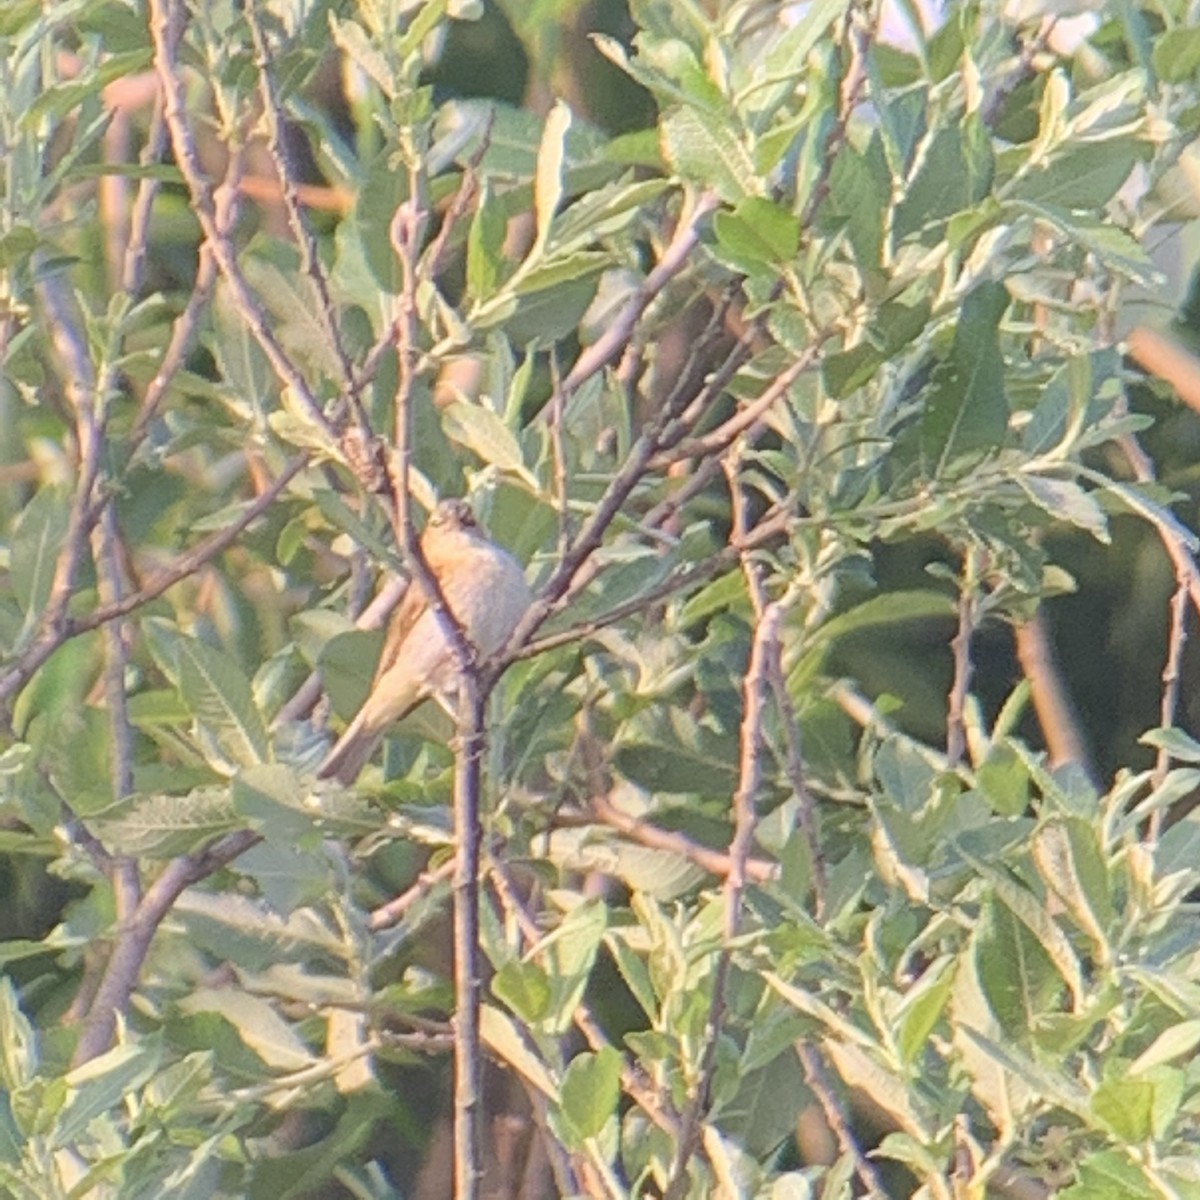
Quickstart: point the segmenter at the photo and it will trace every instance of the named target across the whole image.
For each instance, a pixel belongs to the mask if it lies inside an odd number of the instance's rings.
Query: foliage
[[[1041,17],[961,4],[936,29],[890,38],[865,5],[630,1],[635,37],[595,35],[597,50],[654,102],[654,127],[614,136],[551,93],[558,53],[586,28],[582,4],[265,4],[17,0],[0,13],[0,336],[5,564],[0,606],[4,852],[13,889],[32,889],[31,918],[0,945],[0,1182],[12,1197],[442,1194],[434,1130],[447,1101],[454,992],[448,920],[456,759],[454,721],[431,704],[405,722],[352,790],[313,779],[330,735],[360,704],[378,653],[376,583],[407,565],[396,479],[419,505],[467,493],[493,535],[524,561],[541,597],[490,700],[481,907],[490,1111],[523,1114],[533,1194],[790,1196],[1056,1194],[1074,1198],[1200,1196],[1197,954],[1188,897],[1200,881],[1200,823],[1177,806],[1196,788],[1200,746],[1171,726],[1182,624],[1175,622],[1156,769],[1119,772],[1110,787],[1032,747],[1023,726],[1034,678],[988,710],[971,695],[972,650],[983,627],[1023,626],[1071,580],[1052,553],[1064,533],[1106,544],[1113,515],[1140,519],[1166,547],[1187,603],[1197,543],[1146,466],[1116,324],[1127,298],[1162,286],[1147,248],[1197,123],[1196,36],[1169,2],[1100,15],[1076,47],[1057,44]],[[446,92],[443,69],[476,20],[504,19],[529,60],[529,106]],[[846,640],[875,633],[883,647],[918,622],[952,649],[867,695],[831,665]],[[924,737],[904,708],[950,672],[945,736]],[[937,545],[920,583],[880,588],[882,555]],[[793,1136],[802,1113],[818,1114],[832,1147],[823,1158]],[[487,1139],[488,1172],[516,1169],[499,1138]]]

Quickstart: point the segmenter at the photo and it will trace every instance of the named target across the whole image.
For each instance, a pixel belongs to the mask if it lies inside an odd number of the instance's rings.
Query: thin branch
[[[600,824],[620,833],[631,842],[652,849],[664,851],[685,858],[714,876],[726,877],[733,868],[729,854],[700,844],[681,833],[661,829],[621,810],[604,797],[592,795],[586,810],[581,812],[560,811],[554,818],[555,825],[567,827],[584,827]],[[751,858],[745,864],[745,877],[756,883],[764,883],[778,879],[778,866],[770,861]]]
[[[743,552],[760,546],[784,532],[793,519],[788,504],[780,503],[767,512],[742,542],[735,539],[709,558],[678,572],[652,588],[596,617],[531,641],[521,647],[511,656],[514,660],[533,656],[558,646],[579,641],[608,626],[648,608],[675,594],[686,591],[735,566]]]
[[[454,1087],[455,1200],[476,1200],[482,1176],[481,1157],[482,1098],[480,1005],[482,990],[482,969],[480,943],[479,876],[483,833],[481,817],[482,761],[486,743],[486,695],[476,674],[465,671],[460,682],[453,804],[456,845],[453,881],[454,909],[455,1056]]]
[[[586,381],[618,358],[635,333],[642,315],[671,279],[687,265],[698,242],[702,225],[718,206],[719,200],[715,193],[705,192],[699,197],[686,217],[681,217],[671,240],[658,261],[602,335],[581,354],[560,386],[564,396],[569,397]]]
[[[129,716],[125,679],[128,657],[125,628],[122,621],[115,621],[104,627],[105,662],[104,683],[109,720],[112,761],[112,789],[114,798],[123,798],[133,794],[133,731]],[[98,595],[102,603],[117,603],[123,590],[118,560],[116,512],[112,502],[106,505],[92,534],[92,555],[96,568]],[[134,859],[122,857],[113,861],[110,872],[118,921],[129,918],[141,897],[140,871]]]
[[[477,1200],[482,1174],[482,1045],[480,1019],[482,972],[480,941],[479,881],[482,834],[481,810],[482,760],[486,745],[486,705],[491,680],[482,679],[473,646],[447,603],[439,583],[422,552],[411,517],[408,488],[411,452],[410,418],[418,355],[417,261],[427,214],[421,206],[421,178],[418,168],[412,167],[409,199],[398,209],[391,226],[391,239],[401,264],[403,279],[396,333],[399,368],[394,415],[396,443],[387,474],[392,491],[394,528],[414,584],[420,587],[437,618],[458,665],[458,700],[453,797],[453,812],[456,847],[453,876],[454,975],[455,994],[454,1045],[454,1090],[455,1200]]]
[[[489,114],[480,135],[479,140],[466,165],[460,184],[447,208],[438,231],[425,254],[423,272],[430,281],[434,281],[441,267],[446,250],[454,231],[479,193],[478,180],[479,169],[490,147],[495,114],[493,109]]]
[[[1160,538],[1174,569],[1177,580],[1186,584],[1193,607],[1200,613],[1200,571],[1192,552],[1177,524],[1162,520],[1156,520],[1151,523]],[[1117,441],[1138,482],[1151,483],[1157,480],[1153,461],[1133,434],[1125,434]]]
[[[946,759],[952,770],[962,761],[966,748],[965,711],[973,669],[971,654],[971,641],[979,623],[982,561],[982,550],[971,544],[964,553],[958,608],[958,621],[956,633],[951,642],[954,666],[953,677],[947,704],[947,738]]]
[[[61,645],[72,638],[124,616],[155,599],[177,583],[199,570],[236,541],[238,537],[274,503],[289,483],[308,463],[308,455],[303,453],[293,458],[267,490],[249,504],[241,516],[229,526],[209,536],[190,551],[180,556],[172,565],[157,572],[137,590],[126,594],[109,604],[104,604],[83,616],[63,619],[59,628],[35,642],[0,679],[0,703],[6,702]]]
[[[851,117],[861,98],[866,81],[866,61],[870,49],[871,31],[864,12],[855,3],[846,10],[843,37],[849,49],[850,61],[840,87],[837,115],[827,134],[820,160],[823,166],[801,213],[800,224],[802,229],[808,229],[829,192],[832,170],[838,151],[845,142]]]
[[[377,594],[354,620],[355,629],[371,631],[382,628],[410,585],[408,579],[393,574],[385,579]],[[307,717],[321,698],[323,684],[320,670],[314,670],[277,713],[272,723],[273,728]]]
[[[65,535],[56,560],[52,581],[38,623],[38,632],[0,684],[0,705],[7,706],[8,701],[63,641],[68,607],[87,553],[87,545],[95,519],[92,510],[93,493],[100,475],[103,440],[97,409],[97,378],[75,308],[64,282],[59,276],[47,276],[40,282],[39,291],[54,347],[61,364],[66,395],[74,416],[77,474]]]
[[[339,326],[335,318],[335,306],[324,269],[321,264],[316,241],[309,227],[298,197],[295,176],[284,138],[285,119],[271,73],[272,56],[259,20],[258,0],[252,0],[243,9],[254,47],[264,115],[266,119],[268,149],[278,177],[283,205],[292,234],[300,251],[302,269],[312,282],[317,298],[316,317],[338,364],[343,396],[349,406],[365,420],[357,390],[355,372]]]
[[[1187,639],[1188,588],[1186,579],[1179,580],[1171,604],[1171,619],[1166,662],[1162,674],[1163,688],[1160,705],[1160,726],[1165,729],[1174,726],[1178,707],[1183,653]],[[1155,766],[1151,779],[1151,786],[1156,789],[1164,782],[1171,765],[1171,752],[1164,746],[1159,749]],[[1156,842],[1161,831],[1165,811],[1161,807],[1155,809],[1150,819],[1149,839]]]
[[[1034,709],[1049,753],[1049,764],[1054,767],[1069,763],[1078,764],[1092,779],[1096,778],[1082,726],[1060,671],[1048,631],[1045,607],[1040,605],[1031,618],[1016,625],[1014,630],[1016,653],[1024,675],[1029,682]]]
[[[258,496],[248,503],[241,515],[228,526],[210,535],[167,567],[150,576],[137,591],[128,593],[113,603],[101,606],[90,613],[70,621],[66,631],[68,637],[88,631],[129,613],[151,601],[176,584],[202,568],[235,542],[242,533],[271,507],[295,477],[308,465],[309,455],[302,452],[289,460],[274,481]],[[4,685],[0,681],[0,694]]]
[[[778,639],[765,667],[784,734],[784,768],[798,805],[798,822],[809,852],[815,918],[820,921],[824,912],[827,881],[824,858],[816,825],[815,801],[807,785],[801,745],[799,725],[783,669]],[[734,537],[738,545],[745,546],[752,533],[745,496],[738,477],[739,456],[728,455],[723,461],[729,485]],[[741,563],[756,620],[761,620],[768,603],[762,568],[745,549],[741,551]],[[780,603],[786,611],[797,599],[797,582],[793,582]]]
[[[668,1183],[664,1194],[665,1200],[684,1200],[689,1191],[688,1164],[694,1151],[700,1125],[707,1110],[726,1003],[725,993],[732,960],[733,944],[739,933],[743,893],[756,820],[755,805],[762,781],[762,759],[766,744],[763,726],[769,691],[769,661],[778,654],[779,630],[784,610],[778,603],[767,603],[756,624],[743,685],[743,714],[740,733],[738,785],[733,798],[734,830],[728,851],[729,869],[724,882],[725,913],[724,942],[717,959],[703,1050],[691,1099],[685,1110]],[[757,567],[748,563],[747,572],[753,575]]]
[[[192,207],[217,264],[229,285],[230,297],[244,323],[258,343],[280,382],[289,389],[310,420],[333,441],[337,437],[304,377],[282,347],[243,274],[231,239],[218,225],[211,186],[204,173],[188,117],[183,76],[175,57],[176,39],[173,32],[183,18],[177,0],[148,0],[149,26],[154,46],[154,63],[164,98],[164,112],[177,164],[191,195]]]
[[[118,1014],[125,1012],[157,929],[183,891],[220,869],[261,840],[261,836],[248,830],[224,836],[198,853],[171,860],[143,896],[131,916],[119,924],[115,945],[90,1008],[72,1060],[77,1067],[106,1051],[112,1042]]]
[[[154,203],[159,191],[159,181],[150,174],[140,181],[130,212],[127,238],[122,270],[121,287],[132,298],[140,293],[144,282],[150,224]],[[141,165],[148,167],[161,161],[167,142],[167,134],[162,97],[156,90],[149,131],[139,159]]]
[[[412,885],[398,896],[373,910],[368,917],[368,928],[373,932],[380,932],[399,924],[415,904],[422,900],[453,875],[456,861],[451,857],[435,868],[423,871]]]
[[[871,1200],[887,1200],[888,1194],[876,1169],[863,1153],[852,1131],[848,1117],[826,1077],[819,1054],[813,1046],[801,1041],[795,1045],[809,1087],[820,1105],[829,1126],[833,1131],[844,1154],[853,1162],[855,1172]]]

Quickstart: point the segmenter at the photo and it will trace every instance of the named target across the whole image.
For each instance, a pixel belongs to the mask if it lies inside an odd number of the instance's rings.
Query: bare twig
[[[489,113],[478,142],[468,161],[459,186],[447,208],[438,231],[425,254],[422,272],[433,282],[441,268],[443,258],[453,232],[479,194],[478,179],[479,168],[490,147],[495,115],[494,110]]]
[[[454,899],[455,1057],[455,1200],[476,1200],[481,1176],[480,1142],[482,1103],[480,1007],[482,983],[479,900],[479,869],[483,835],[481,817],[482,761],[485,745],[486,695],[475,672],[464,672],[460,686],[454,785],[454,820],[456,839],[453,886]]]
[[[809,852],[815,917],[820,920],[823,914],[826,879],[824,859],[816,826],[815,803],[806,782],[798,722],[785,677],[778,638],[765,667],[784,734],[784,768],[798,804],[799,827]],[[723,461],[730,489],[734,539],[739,546],[747,546],[753,532],[749,523],[748,508],[738,474],[740,455],[729,454]],[[761,620],[767,608],[768,602],[762,567],[744,548],[741,552],[742,567],[756,620]],[[797,583],[793,582],[779,602],[783,610],[789,609],[797,600]]]
[[[817,1050],[806,1042],[796,1042],[796,1050],[805,1074],[806,1081],[821,1107],[829,1126],[833,1131],[844,1154],[850,1157],[860,1181],[871,1200],[887,1200],[888,1194],[876,1169],[864,1155],[851,1129],[848,1117],[825,1075],[824,1068]]]
[[[521,647],[511,656],[515,659],[530,657],[555,647],[575,642],[628,616],[641,612],[674,594],[684,592],[736,565],[742,552],[763,545],[786,530],[792,519],[789,507],[784,503],[772,507],[758,522],[742,543],[735,539],[709,558],[678,572],[640,595],[618,605],[600,616],[534,640]]]
[[[701,845],[683,834],[658,828],[622,811],[603,796],[591,796],[586,812],[561,811],[555,818],[555,823],[562,826],[575,827],[602,824],[620,833],[630,841],[651,849],[661,850],[685,858],[715,876],[724,877],[731,871],[731,860],[727,853]],[[778,878],[778,866],[770,861],[751,858],[745,864],[746,877],[756,883],[767,882]]]
[[[259,19],[258,0],[244,5],[243,12],[251,33],[268,136],[268,147],[279,181],[283,205],[292,234],[300,250],[301,266],[311,281],[317,298],[316,317],[341,372],[341,387],[343,398],[361,425],[366,425],[354,369],[335,315],[336,310],[325,272],[321,264],[315,239],[309,227],[299,200],[295,177],[284,137],[284,116],[271,73],[272,56]]]
[[[183,891],[227,864],[260,840],[259,835],[245,831],[224,837],[199,853],[173,859],[146,891],[131,916],[119,923],[115,945],[90,1008],[73,1057],[75,1066],[89,1061],[109,1048],[115,1031],[117,1015],[125,1011],[157,929]]]
[[[965,710],[973,668],[971,656],[971,641],[979,623],[982,558],[982,551],[974,544],[965,550],[958,606],[958,623],[956,633],[951,642],[954,666],[953,677],[947,704],[947,738],[946,759],[951,768],[957,767],[962,760],[966,747]]]
[[[845,141],[850,120],[861,98],[866,80],[866,64],[872,34],[864,7],[854,4],[846,10],[843,37],[849,50],[850,60],[839,91],[839,105],[837,115],[827,135],[821,160],[824,165],[802,211],[800,222],[802,230],[808,228],[829,192],[832,167],[839,149]]]
[[[438,581],[422,552],[411,517],[409,500],[410,412],[418,357],[417,260],[427,215],[421,206],[421,177],[415,165],[411,170],[410,196],[393,218],[391,234],[402,267],[403,281],[396,331],[399,370],[395,404],[396,445],[387,471],[393,498],[393,524],[413,581],[425,593],[457,660],[459,678],[453,804],[456,848],[453,877],[455,1016],[454,1092],[455,1200],[476,1200],[482,1176],[481,1153],[482,1098],[480,1010],[481,990],[479,876],[482,835],[481,813],[482,761],[486,744],[485,715],[491,680],[482,679],[473,646],[448,606]]]
[[[39,290],[54,347],[63,369],[64,388],[74,419],[77,472],[64,539],[56,559],[52,582],[36,627],[37,631],[26,649],[0,681],[0,705],[6,709],[11,698],[66,638],[67,612],[88,548],[88,542],[97,514],[93,512],[93,495],[100,475],[103,446],[103,432],[97,408],[98,391],[108,380],[98,380],[72,299],[61,277],[49,276],[42,280]]]
[[[699,197],[686,217],[681,217],[671,241],[656,264],[602,335],[581,354],[561,384],[561,392],[568,398],[587,380],[618,358],[633,336],[642,315],[671,279],[687,265],[698,241],[702,224],[718,206],[719,200],[715,193],[706,192]]]
[[[758,617],[743,685],[743,714],[740,733],[738,786],[733,798],[734,831],[728,851],[729,868],[724,885],[725,907],[724,944],[719,952],[714,973],[705,1044],[689,1104],[685,1110],[664,1200],[683,1200],[689,1189],[687,1169],[703,1117],[707,1108],[725,1008],[725,993],[732,957],[733,944],[739,932],[742,900],[756,819],[755,806],[762,779],[762,758],[765,747],[764,724],[766,700],[770,690],[768,662],[778,654],[779,629],[784,610],[778,603],[768,603]],[[746,571],[753,575],[757,569],[750,563]]]
[[[377,630],[382,628],[410,585],[408,580],[397,575],[391,575],[384,580],[378,592],[355,619],[355,628],[361,630]],[[278,727],[290,721],[300,720],[308,716],[320,699],[323,686],[320,671],[314,670],[280,709],[272,722],[272,727]]]
[[[183,76],[175,57],[175,33],[182,16],[177,0],[149,0],[149,25],[154,47],[154,62],[164,100],[164,112],[178,166],[188,186],[194,212],[219,269],[229,284],[231,300],[283,386],[287,386],[310,420],[332,440],[336,440],[335,433],[303,375],[279,342],[242,271],[231,238],[219,227],[211,185],[205,175],[188,118]]]
[[[1200,613],[1200,569],[1191,550],[1178,530],[1166,521],[1157,520],[1152,523],[1174,568],[1177,580],[1185,581],[1193,607]],[[1134,434],[1127,434],[1118,439],[1118,443],[1138,482],[1149,483],[1157,480],[1153,462]]]
[[[134,789],[133,772],[133,736],[128,709],[125,676],[128,657],[123,623],[115,620],[104,628],[105,657],[104,680],[110,730],[113,796],[119,799],[131,795]],[[92,534],[93,558],[96,566],[98,594],[102,603],[116,603],[120,598],[122,583],[118,562],[116,512],[110,502],[105,507]],[[126,919],[133,913],[140,899],[141,889],[140,875],[136,861],[122,856],[112,862],[110,874],[116,900],[115,908],[118,921]]]
[[[1180,689],[1182,657],[1187,638],[1188,587],[1186,579],[1180,579],[1171,604],[1171,618],[1167,657],[1162,675],[1163,687],[1160,705],[1160,727],[1169,728],[1175,724]],[[1170,768],[1171,752],[1164,746],[1159,749],[1152,777],[1152,786],[1157,788],[1163,783]],[[1150,819],[1150,839],[1156,841],[1161,831],[1165,810],[1156,807]]]
[[[300,453],[289,460],[274,481],[258,496],[248,503],[239,517],[228,526],[204,539],[169,566],[161,569],[144,581],[139,589],[125,594],[117,601],[99,607],[91,612],[68,622],[66,636],[74,636],[95,628],[131,612],[156,598],[172,586],[198,571],[235,542],[242,533],[271,507],[291,482],[308,464],[308,454]],[[0,695],[5,683],[0,680]]]
[[[1044,606],[1040,606],[1031,618],[1016,625],[1014,632],[1017,656],[1025,678],[1029,681],[1034,708],[1049,754],[1050,766],[1058,766],[1069,762],[1079,765],[1094,779],[1095,774],[1081,724],[1057,664],[1049,636]]]
[[[398,896],[373,910],[368,921],[368,928],[373,932],[379,932],[393,927],[401,921],[412,907],[431,893],[436,887],[450,878],[454,874],[455,862],[451,857],[437,867],[422,872],[411,886]]]

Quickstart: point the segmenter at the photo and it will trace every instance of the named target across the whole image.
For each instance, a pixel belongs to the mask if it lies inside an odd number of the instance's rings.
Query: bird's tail
[[[319,779],[335,779],[345,785],[352,784],[370,758],[380,738],[380,731],[368,725],[367,714],[364,710],[359,712],[326,756],[316,772]]]

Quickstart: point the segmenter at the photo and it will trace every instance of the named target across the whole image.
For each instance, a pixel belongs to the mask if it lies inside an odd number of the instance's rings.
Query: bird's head
[[[479,529],[470,505],[465,499],[456,498],[441,501],[435,507],[429,519],[429,527],[440,534],[461,531],[473,531]]]

